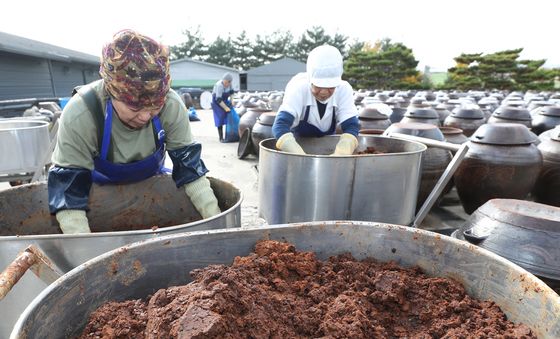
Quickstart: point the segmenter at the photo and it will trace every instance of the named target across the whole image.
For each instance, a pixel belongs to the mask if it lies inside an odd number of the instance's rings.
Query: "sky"
[[[251,38],[278,30],[291,31],[296,39],[307,29],[313,26],[322,26],[328,34],[340,33],[350,38],[373,43],[380,39],[389,38],[394,42],[400,42],[412,49],[420,70],[427,66],[433,71],[444,71],[455,64],[453,58],[463,53],[491,53],[507,49],[524,48],[521,59],[547,59],[546,67],[560,67],[560,0],[507,1],[499,0],[419,0],[415,1],[393,0],[377,1],[371,0],[317,1],[313,0],[245,1],[202,0],[192,1],[98,0],[86,2],[78,1],[19,0],[3,2],[1,8],[0,31],[94,55],[100,55],[101,48],[120,29],[131,28],[169,45],[181,44],[184,30],[199,28],[206,43],[212,42],[217,36],[234,38],[244,29]]]

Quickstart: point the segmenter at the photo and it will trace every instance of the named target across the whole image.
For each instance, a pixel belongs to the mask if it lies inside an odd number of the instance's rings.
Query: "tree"
[[[187,29],[182,32],[186,37],[184,42],[176,46],[170,46],[170,59],[175,60],[180,59],[186,57],[191,58],[197,60],[202,60],[206,59],[208,51],[207,52],[207,47],[204,43],[200,31],[200,26],[197,26],[196,29]]]
[[[253,43],[247,36],[246,31],[242,31],[238,37],[234,40],[233,47],[233,54],[231,58],[232,67],[240,70],[244,70],[249,69],[253,67],[258,63],[257,59],[254,55],[254,49],[255,47]]]
[[[420,73],[416,69],[418,62],[414,57],[412,50],[408,48],[401,43],[392,43],[388,38],[375,44],[373,47],[366,44],[362,50],[351,54],[345,64],[345,72],[344,76],[355,88],[386,89],[415,88],[422,88]]]
[[[254,53],[260,65],[292,55],[294,47],[293,42],[293,36],[290,32],[278,30],[270,34],[262,36],[257,34]]]
[[[205,61],[216,64],[224,66],[233,67],[233,57],[235,53],[234,46],[230,37],[224,39],[218,36],[215,41],[211,43],[208,47],[208,56]]]
[[[324,44],[330,44],[337,48],[343,54],[345,53],[347,36],[337,33],[332,37],[330,35],[326,34],[324,28],[318,26],[313,26],[311,29],[307,29],[301,36],[299,40],[295,45],[293,57],[303,62],[306,62],[309,52],[315,48]]]
[[[447,70],[449,75],[444,87],[465,90],[475,89],[484,90],[491,90],[495,89],[504,90],[520,90],[524,91],[529,89],[546,90],[552,90],[554,87],[554,79],[557,73],[555,70],[548,70],[541,68],[544,64],[546,60],[518,60],[523,48],[506,50],[484,55],[482,53],[468,54],[462,54],[454,59],[457,65]]]

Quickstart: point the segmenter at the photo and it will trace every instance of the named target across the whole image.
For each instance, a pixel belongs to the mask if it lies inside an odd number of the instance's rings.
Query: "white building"
[[[187,58],[180,59],[170,62],[170,71],[172,82],[172,88],[189,87],[197,87],[211,90],[214,84],[227,72],[231,73],[233,76],[233,81],[232,85],[234,90],[239,91],[240,89],[240,73],[237,69]]]
[[[247,71],[247,91],[267,91],[276,90],[283,91],[291,78],[298,73],[306,71],[306,64],[291,58],[286,57],[270,63],[251,69]]]

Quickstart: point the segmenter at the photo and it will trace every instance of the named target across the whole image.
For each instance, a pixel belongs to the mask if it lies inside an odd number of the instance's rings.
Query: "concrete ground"
[[[191,122],[191,128],[195,139],[202,144],[202,158],[209,170],[208,175],[231,183],[242,191],[243,199],[241,211],[242,221],[242,226],[250,226],[266,224],[264,220],[258,217],[258,159],[253,154],[243,160],[237,159],[237,151],[238,143],[219,143],[217,131],[213,123],[212,111],[199,109],[196,113],[202,121]],[[439,206],[434,207],[422,224],[421,228],[433,230],[440,230],[444,233],[449,230],[460,226],[468,216],[462,209],[455,190],[443,198]],[[11,187],[5,182],[0,182],[0,190]],[[168,157],[165,164],[169,168],[173,167],[171,161]]]

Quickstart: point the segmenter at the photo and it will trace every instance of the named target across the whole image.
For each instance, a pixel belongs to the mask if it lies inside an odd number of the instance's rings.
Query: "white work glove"
[[[219,104],[221,108],[223,108],[225,112],[230,112],[230,110],[229,106],[226,105],[224,101],[221,101]]]
[[[211,187],[208,179],[204,175],[194,181],[184,185],[185,191],[187,195],[190,199],[196,209],[201,215],[203,219],[211,217],[221,213],[218,203],[217,199]]]
[[[277,148],[282,151],[298,154],[306,154],[305,152],[295,139],[293,133],[286,133],[279,138],[276,143],[276,148]]]
[[[64,234],[90,233],[91,233],[89,226],[88,221],[85,210],[78,210],[68,209],[66,210],[61,210],[56,213],[56,218],[59,223],[59,225]]]
[[[343,133],[340,137],[335,149],[334,153],[331,155],[352,155],[358,145],[358,141],[356,137],[354,135],[347,133]]]

